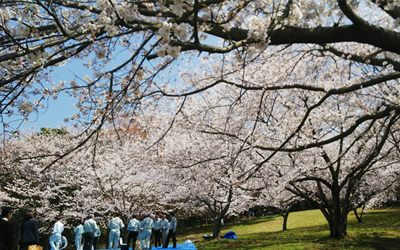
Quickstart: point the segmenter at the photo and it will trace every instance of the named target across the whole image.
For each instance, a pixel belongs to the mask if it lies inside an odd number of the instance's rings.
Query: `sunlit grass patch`
[[[246,219],[225,225],[221,230],[221,236],[230,231],[234,231],[238,236],[237,240],[216,239],[212,240],[205,240],[201,238],[205,234],[210,234],[212,230],[212,226],[207,226],[199,228],[194,232],[184,234],[179,237],[181,241],[188,239],[195,241],[197,249],[240,249],[244,250],[257,249],[322,249],[356,249],[360,250],[385,249],[400,249],[400,208],[388,209],[383,208],[371,210],[363,216],[363,220],[361,224],[358,223],[353,213],[349,213],[348,224],[348,236],[342,240],[338,240],[329,238],[329,227],[325,219],[319,210],[313,210],[290,213],[288,223],[288,230],[282,232],[282,225],[283,219],[278,215]]]

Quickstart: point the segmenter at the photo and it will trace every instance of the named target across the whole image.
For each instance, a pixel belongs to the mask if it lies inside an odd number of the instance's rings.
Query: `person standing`
[[[39,245],[39,241],[38,224],[36,220],[34,220],[33,212],[29,211],[28,210],[24,216],[24,220],[22,224],[21,231],[21,237],[19,242],[20,248],[18,249],[23,250],[27,250],[30,244],[31,245]]]
[[[109,225],[110,232],[109,239],[109,244],[108,248],[109,250],[113,249],[115,250],[117,249],[120,236],[120,231],[124,226],[123,222],[120,217],[121,217],[121,215],[116,213],[114,213],[114,218],[110,220]]]
[[[59,217],[56,218],[56,222],[54,225],[53,230],[51,233],[50,242],[51,250],[59,250],[59,248],[61,241],[61,233],[62,233],[64,229],[64,225],[61,222]]]
[[[81,222],[80,220],[77,226],[74,230],[75,236],[75,242],[76,250],[82,250],[83,248],[82,243],[82,239],[84,232],[83,226]]]
[[[166,239],[168,234],[169,222],[165,215],[162,215],[161,227],[162,231],[162,241],[164,247],[165,245]]]
[[[84,234],[84,241],[83,250],[92,250],[93,243],[94,239],[94,233],[96,229],[97,225],[96,221],[94,219],[94,215],[89,215],[86,217],[86,221],[85,221],[83,226]]]
[[[147,213],[144,219],[141,223],[140,225],[141,229],[140,238],[141,245],[143,250],[149,250],[150,244],[151,233],[154,226],[153,221]]]
[[[154,220],[153,218],[154,230],[154,245],[155,247],[162,246],[161,241],[161,236],[162,232],[161,225],[162,220],[160,219],[158,215],[155,215]]]
[[[12,226],[10,222],[10,220],[12,217],[12,209],[8,207],[3,207],[2,210],[1,218],[0,223],[0,249],[3,250],[13,250],[14,239],[14,235]]]
[[[169,243],[170,238],[174,239],[173,240],[173,248],[176,248],[176,236],[177,220],[174,215],[174,213],[171,213],[171,221],[169,225],[169,229],[168,236],[167,236],[165,244],[164,243],[164,248],[167,248]]]
[[[127,247],[129,250],[130,243],[132,239],[133,243],[132,250],[136,249],[135,248],[137,239],[139,234],[140,226],[140,222],[137,220],[135,215],[132,215],[132,218],[129,223],[127,229],[129,232],[127,240]]]
[[[97,225],[94,232],[94,237],[93,248],[92,248],[93,250],[97,249],[97,245],[98,239],[101,235],[101,231],[99,227]]]

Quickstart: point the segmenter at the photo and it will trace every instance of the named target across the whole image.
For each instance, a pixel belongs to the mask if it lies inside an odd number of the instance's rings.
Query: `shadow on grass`
[[[235,221],[229,224],[233,226],[239,224],[245,226],[253,225],[257,224],[271,221],[282,218],[282,216],[278,215],[269,215],[271,216],[258,217],[254,217],[247,219],[243,219]]]
[[[329,228],[325,225],[320,226],[306,227],[277,232],[262,232],[249,235],[238,235],[238,240],[216,239],[208,241],[204,240],[197,243],[196,246],[199,250],[230,249],[240,250],[263,249],[319,249],[334,250],[338,249],[369,250],[391,250],[400,249],[400,237],[392,238],[378,233],[362,234],[354,234],[340,240],[329,238]]]
[[[258,224],[267,222],[282,218],[280,215],[271,215],[273,216],[257,217],[252,217],[249,219],[246,218],[234,221],[229,223],[229,224],[222,227],[223,231],[231,231],[234,227],[238,225],[243,226],[253,226]],[[209,225],[204,225],[200,227],[190,228],[185,228],[180,231],[180,233],[178,230],[178,236],[180,235],[197,234],[212,234],[213,229],[213,225],[211,224],[207,224]]]
[[[200,237],[206,233],[209,234],[212,230],[212,225],[194,230],[203,234],[194,232],[191,236],[197,241],[196,246],[199,250],[215,250],[232,249],[236,250],[267,249],[274,249],[291,250],[295,249],[328,250],[350,249],[351,250],[391,250],[400,249],[400,233],[398,229],[399,223],[400,209],[372,211],[363,215],[363,221],[360,225],[352,214],[349,215],[348,228],[348,236],[344,239],[340,240],[329,238],[329,227],[326,223],[314,226],[310,226],[298,227],[284,231],[266,232],[262,232],[252,229],[257,233],[238,234],[238,240],[217,239],[211,240],[204,240]],[[274,216],[270,216],[246,219],[236,221],[224,226],[223,231],[228,231],[238,229],[238,227],[260,227],[263,223],[281,219],[279,215]],[[304,214],[300,213],[295,216],[304,216]],[[187,230],[186,235],[190,234]]]

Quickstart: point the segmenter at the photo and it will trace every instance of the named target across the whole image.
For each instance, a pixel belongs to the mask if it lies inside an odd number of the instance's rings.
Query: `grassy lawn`
[[[374,209],[363,215],[363,222],[359,225],[353,213],[349,213],[348,230],[348,238],[341,240],[336,240],[328,238],[329,234],[329,228],[325,219],[319,210],[314,210],[290,213],[288,221],[288,230],[282,232],[282,217],[274,215],[270,216],[247,219],[228,224],[222,227],[221,234],[222,235],[229,231],[235,231],[238,237],[237,240],[216,239],[212,240],[205,240],[201,238],[205,234],[209,234],[213,231],[211,226],[198,227],[194,230],[190,229],[182,229],[178,230],[178,243],[182,243],[188,239],[195,243],[197,249],[209,250],[230,249],[240,249],[244,250],[257,249],[353,249],[361,249],[365,250],[374,249],[400,249],[400,208],[387,209],[383,208],[381,209]]]

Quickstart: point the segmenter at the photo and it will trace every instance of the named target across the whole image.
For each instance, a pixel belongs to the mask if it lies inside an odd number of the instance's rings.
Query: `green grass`
[[[363,215],[363,221],[360,225],[355,218],[353,213],[349,214],[347,231],[348,235],[344,240],[337,240],[329,238],[329,228],[325,219],[319,210],[314,210],[290,213],[288,221],[288,230],[282,232],[282,217],[276,215],[257,218],[245,219],[226,225],[221,228],[221,236],[230,231],[235,231],[238,237],[237,240],[216,239],[212,240],[203,240],[202,235],[212,233],[212,226],[205,226],[193,229],[181,229],[178,236],[178,243],[181,243],[188,239],[195,243],[197,249],[207,250],[238,249],[246,250],[257,249],[282,249],[286,250],[299,249],[316,249],[320,250],[345,249],[369,250],[376,249],[400,249],[400,208],[394,208],[390,209],[374,209]]]

